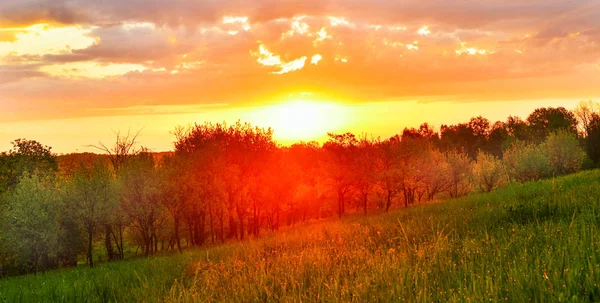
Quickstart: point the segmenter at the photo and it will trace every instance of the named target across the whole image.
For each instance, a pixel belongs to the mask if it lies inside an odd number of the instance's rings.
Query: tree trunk
[[[344,195],[343,190],[339,189],[338,192],[338,216],[341,218],[344,213],[344,203],[345,203],[344,199]]]
[[[182,251],[179,232],[180,219],[178,217],[174,219],[174,228],[175,238],[178,250],[181,254]]]
[[[109,262],[114,260],[114,249],[112,245],[111,234],[111,226],[108,224],[106,224],[105,227],[105,248],[106,246],[108,260]]]
[[[387,192],[386,207],[385,209],[386,213],[390,211],[389,210],[391,206],[392,195],[391,190],[388,190]]]
[[[231,210],[229,214],[229,233],[228,238],[237,238],[237,225],[233,214],[233,210]]]
[[[88,261],[90,268],[92,268],[94,267],[93,258],[93,230],[90,229],[92,228],[88,228]]]
[[[209,203],[209,215],[210,225],[211,239],[211,243],[214,243],[215,241],[214,223],[213,216],[212,205],[213,204]]]
[[[368,193],[366,192],[364,193],[363,194],[363,210],[365,215],[367,214],[368,202]]]

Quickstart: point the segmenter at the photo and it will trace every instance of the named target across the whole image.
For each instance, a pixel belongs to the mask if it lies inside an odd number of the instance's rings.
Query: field
[[[342,220],[319,222],[252,240],[178,254],[102,265],[95,269],[79,268],[0,280],[0,302],[227,302],[391,302],[398,301],[423,302],[471,301],[547,302],[600,301],[600,170],[545,181],[511,186],[486,194],[478,194],[441,203],[413,207],[388,214],[376,214],[368,216],[352,215]]]

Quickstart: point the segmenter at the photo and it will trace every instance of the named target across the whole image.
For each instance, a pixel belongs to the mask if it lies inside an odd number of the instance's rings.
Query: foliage
[[[114,147],[98,146],[106,155],[84,154],[61,156],[58,167],[49,149],[34,141],[17,140],[13,150],[0,156],[0,169],[4,196],[12,195],[19,181],[5,181],[32,171],[42,179],[57,176],[56,192],[59,209],[56,260],[50,267],[76,265],[78,259],[84,261],[84,251],[91,266],[95,256],[104,256],[103,244],[108,262],[125,258],[125,246],[136,245],[135,253],[147,256],[250,237],[255,237],[302,223],[336,215],[341,217],[355,213],[388,212],[394,208],[467,195],[475,189],[487,192],[507,185],[506,174],[513,180],[525,182],[573,172],[580,168],[582,154],[574,129],[573,114],[561,108],[539,108],[525,121],[517,117],[493,123],[481,116],[464,123],[442,126],[439,133],[426,123],[417,128],[407,128],[400,134],[387,139],[356,137],[353,133],[331,134],[323,147],[314,142],[294,144],[290,147],[277,146],[271,129],[258,128],[246,123],[222,124],[204,123],[176,130],[175,152],[151,153],[136,145],[137,134],[118,135]],[[5,227],[0,230],[0,266],[14,274],[23,261],[14,259],[17,238],[9,238]],[[597,161],[599,118],[592,113],[586,116],[588,135],[582,139],[590,158]],[[0,195],[0,215],[7,217],[8,201]]]
[[[593,125],[594,115],[600,115],[600,103],[594,102],[590,100],[588,101],[581,101],[577,106],[573,112],[579,124],[578,125],[579,132],[581,133],[582,137],[587,138],[589,134],[590,129]]]
[[[87,259],[90,267],[93,267],[93,241],[94,237],[97,233],[99,227],[103,227],[110,222],[110,217],[112,210],[116,208],[118,204],[118,188],[112,172],[104,162],[98,160],[90,165],[81,164],[74,172],[72,178],[63,188],[63,200],[65,204],[66,215],[75,220],[79,227],[87,233]]]
[[[589,157],[596,165],[600,165],[600,114],[593,114],[590,120],[588,130],[588,135],[586,138],[586,147],[587,153]]]
[[[550,133],[560,130],[571,132],[575,134],[577,133],[577,120],[574,114],[563,107],[554,108],[550,107],[548,108],[539,108],[529,115],[527,119],[532,136],[532,139],[537,143],[544,141]]]
[[[158,238],[158,231],[165,222],[164,210],[162,202],[163,188],[155,167],[155,163],[150,153],[142,153],[129,160],[126,166],[122,167],[120,176],[122,184],[122,205],[123,211],[128,218],[133,228],[142,240],[143,249],[146,256],[157,252]]]
[[[446,160],[448,164],[448,171],[447,169],[449,183],[448,192],[450,196],[454,198],[463,196],[469,193],[471,189],[472,168],[470,159],[467,154],[459,152],[453,151],[446,154]]]
[[[83,268],[0,280],[0,297],[10,302],[240,302],[258,301],[275,302],[393,302],[398,301],[421,302],[478,302],[491,301],[526,302],[530,301],[549,302],[573,301],[578,302],[600,301],[600,291],[596,283],[600,278],[599,228],[597,214],[600,210],[600,171],[595,171],[536,183],[518,184],[486,194],[471,195],[460,199],[373,216],[349,216],[341,220],[331,220],[296,227],[284,233],[272,234],[261,239],[194,250],[171,256],[163,256],[102,265],[95,269]]]
[[[573,133],[561,130],[550,134],[542,146],[546,151],[554,175],[563,175],[576,172],[580,170],[582,166],[582,163],[585,157],[585,153],[582,148],[581,148],[577,139]]]
[[[51,147],[45,146],[35,140],[18,139],[12,142],[13,148],[6,153],[0,154],[0,194],[10,189],[15,187],[18,182],[25,173],[34,174],[45,174],[57,171],[58,167],[56,156],[51,153]]]
[[[494,156],[480,151],[477,156],[475,163],[473,165],[473,174],[475,179],[476,187],[477,185],[482,192],[489,192],[503,185],[506,181],[506,170],[501,160]]]
[[[59,243],[59,237],[61,226],[61,204],[55,183],[51,178],[35,174],[24,176],[13,191],[7,196],[8,208],[6,215],[4,229],[12,250],[16,254],[13,256],[15,264],[19,264],[21,272],[43,271],[57,266]]]
[[[537,145],[519,141],[513,144],[505,153],[503,159],[511,179],[521,182],[536,181],[551,176],[552,172],[550,161],[547,154],[544,149]]]

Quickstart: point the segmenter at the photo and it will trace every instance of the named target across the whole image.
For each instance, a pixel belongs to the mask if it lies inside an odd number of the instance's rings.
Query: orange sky
[[[262,126],[274,126],[277,139],[284,143],[322,138],[327,131],[350,131],[386,137],[426,121],[436,125],[461,122],[480,114],[494,120],[503,119],[510,114],[524,116],[539,106],[564,106],[572,109],[579,100],[599,100],[600,93],[600,0],[533,0],[431,1],[288,0],[224,1],[162,0],[101,1],[83,0],[3,0],[0,6],[0,151],[9,149],[11,140],[21,137],[38,140],[60,152],[90,150],[84,145],[112,140],[112,131],[143,128],[141,143],[157,151],[170,149],[173,138],[169,133],[177,125],[208,121],[216,122],[241,120]]]

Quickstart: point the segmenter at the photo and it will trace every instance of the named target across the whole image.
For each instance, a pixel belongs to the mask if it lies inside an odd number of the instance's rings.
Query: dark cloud
[[[600,52],[600,1],[529,0],[425,1],[294,0],[220,1],[165,0],[43,1],[4,0],[0,5],[0,25],[23,25],[37,22],[76,23],[97,26],[88,35],[97,42],[86,48],[41,55],[13,54],[0,59],[0,101],[10,100],[36,109],[36,118],[97,115],[102,108],[180,104],[206,104],[223,103],[238,105],[260,102],[267,96],[302,91],[322,92],[357,102],[435,95],[444,98],[477,99],[575,96],[580,93],[593,91],[599,70],[580,70],[597,65]],[[91,61],[98,64],[129,63],[145,65],[148,70],[102,79],[74,79],[51,77],[39,71],[42,66]],[[285,63],[306,56],[304,69],[281,75],[272,74],[281,67],[259,65],[256,54],[261,44]],[[224,15],[248,16],[250,24],[240,23],[220,24]],[[343,17],[350,23],[332,25],[328,15]],[[427,24],[431,33],[422,37],[416,30]],[[323,56],[318,65],[310,65],[310,57],[317,54]],[[21,116],[12,119],[31,119],[32,111],[22,111]],[[308,31],[302,34],[292,29],[295,23]],[[328,36],[318,41],[318,33],[323,28]]]
[[[336,15],[363,21],[387,23],[394,22],[433,21],[454,26],[469,27],[481,26],[501,20],[529,18],[553,18],[574,10],[595,0],[551,0],[505,1],[491,0],[473,1],[463,0],[450,2],[434,0],[408,0],[400,1],[378,0],[259,0],[255,1],[239,0],[126,0],[4,0],[0,7],[0,24],[30,24],[42,21],[50,21],[66,24],[78,23],[99,24],[127,21],[152,22],[157,24],[174,26],[185,25],[191,26],[215,23],[225,15],[244,15],[250,17],[251,21],[261,23],[277,19],[301,15],[311,15],[315,16]]]
[[[39,65],[31,64],[25,65],[0,65],[0,86],[4,84],[12,82],[16,82],[27,79],[34,78],[48,77],[48,75],[38,70]]]

